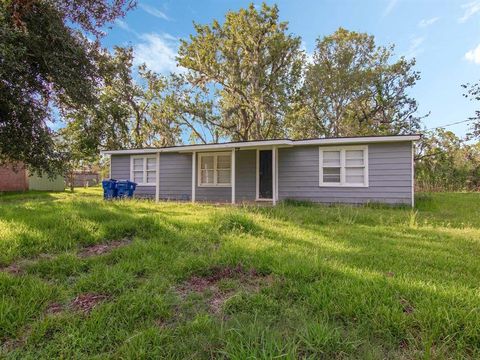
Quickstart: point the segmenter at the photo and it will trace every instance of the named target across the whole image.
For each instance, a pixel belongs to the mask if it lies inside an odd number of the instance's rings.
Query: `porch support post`
[[[235,170],[236,166],[236,162],[235,160],[236,156],[235,152],[235,148],[233,148],[231,154],[231,203],[234,204],[235,204],[236,200],[235,196],[236,190],[236,186],[235,182],[236,174]]]
[[[191,200],[194,204],[195,200],[196,182],[196,153],[195,150],[192,154],[192,183],[191,196]]]
[[[277,159],[278,155],[277,151],[277,147],[273,147],[272,150],[272,200],[272,204],[276,206],[277,196]]]
[[[157,152],[156,159],[156,181],[155,196],[155,200],[158,204],[159,200],[160,176],[159,171],[160,173],[160,154],[161,153]]]
[[[279,156],[278,147],[276,147],[276,161],[275,165],[276,171],[276,194],[275,192],[276,201],[278,201],[279,197],[279,164]]]
[[[412,151],[411,158],[411,188],[412,186],[411,194],[411,207],[414,208],[415,204],[415,199],[414,195],[415,189],[415,179],[414,175],[415,167],[415,161],[414,157],[415,151],[415,144],[412,140],[412,148],[411,153]]]

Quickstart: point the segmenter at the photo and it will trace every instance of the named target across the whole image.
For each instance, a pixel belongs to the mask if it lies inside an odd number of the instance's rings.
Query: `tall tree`
[[[60,139],[68,138],[68,141],[59,141],[65,145],[71,144],[68,154],[74,154],[79,158],[86,159],[97,156],[100,151],[122,148],[142,148],[150,146],[163,146],[174,145],[180,140],[181,130],[169,112],[165,99],[168,88],[167,78],[147,70],[145,66],[133,67],[133,48],[126,48],[116,47],[113,55],[107,52],[103,52],[98,62],[101,78],[95,90],[95,96],[98,100],[95,104],[62,106],[62,113],[67,122],[67,126],[60,131]]]
[[[214,116],[209,116],[201,120],[221,136],[236,140],[264,139],[285,136],[284,119],[292,99],[299,87],[304,54],[301,50],[301,38],[289,34],[287,23],[279,21],[279,12],[277,6],[262,5],[258,11],[252,3],[248,8],[226,14],[223,24],[215,20],[209,25],[194,24],[196,33],[187,40],[182,41],[177,59],[180,65],[186,69],[185,79],[193,88],[209,92],[212,101]]]
[[[161,107],[164,117],[172,119],[183,134],[188,134],[190,143],[199,143],[219,142],[222,137],[228,137],[216,124],[221,123],[221,115],[217,105],[217,101],[212,95],[209,89],[202,87],[194,87],[187,81],[184,74],[171,74],[166,78],[167,84],[164,92],[157,97],[163,99],[163,104]]]
[[[96,100],[94,94],[95,85],[98,79],[98,70],[96,63],[98,40],[102,34],[100,30],[104,25],[122,15],[134,4],[134,0],[54,0],[4,0],[0,4],[0,162],[21,161],[31,169],[52,173],[60,167],[61,157],[54,144],[49,124],[55,120],[53,108],[60,103],[67,104],[93,104]],[[87,39],[88,34],[97,39],[93,41]]]
[[[464,94],[465,97],[470,99],[471,101],[475,101],[480,102],[480,83],[477,83],[473,84],[466,84],[461,86],[467,90]],[[474,120],[474,122],[472,128],[473,131],[472,134],[475,137],[480,137],[480,110],[476,110],[475,115],[469,118],[469,120]]]
[[[478,191],[480,188],[480,142],[474,143],[468,142],[456,136],[453,132],[442,129],[428,132],[422,138],[416,147],[415,162],[415,166],[416,186],[425,191]]]
[[[330,137],[369,134],[400,134],[418,130],[420,118],[415,115],[418,107],[416,100],[408,96],[408,91],[420,78],[419,73],[414,70],[415,61],[402,58],[392,63],[393,46],[387,47],[376,46],[373,36],[363,33],[353,32],[340,28],[334,34],[318,39],[312,62],[307,66],[302,94],[295,105],[289,119],[289,126],[293,137]]]

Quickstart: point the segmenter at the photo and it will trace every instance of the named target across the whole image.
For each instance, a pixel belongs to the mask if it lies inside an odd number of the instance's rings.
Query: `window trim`
[[[358,146],[337,146],[319,147],[319,187],[369,187],[369,180],[368,176],[369,172],[368,159],[368,145],[362,145]],[[364,166],[357,166],[357,168],[363,167],[364,180],[364,184],[358,183],[346,183],[346,150],[362,150],[364,154]],[[340,151],[340,183],[332,183],[323,181],[323,151]],[[348,166],[348,168],[355,168],[355,166]]]
[[[232,158],[231,151],[225,152],[206,152],[198,153],[197,178],[197,186],[200,187],[219,187],[219,188],[223,187],[227,188],[232,187]],[[230,160],[230,176],[229,183],[217,183],[217,178],[218,166],[217,168],[218,160],[218,156],[229,156]],[[213,172],[214,182],[210,184],[202,183],[201,178],[201,173],[202,157],[211,157],[212,155],[214,159]],[[222,170],[228,170],[226,169],[219,169]]]
[[[137,183],[138,186],[156,186],[156,185],[158,178],[158,169],[157,162],[158,160],[156,155],[132,155],[130,158],[130,181],[135,182],[134,171],[134,159],[143,159],[143,178],[142,182]],[[150,159],[148,158],[155,159],[156,167],[155,165],[155,170],[150,170],[150,172],[155,172],[155,181],[150,183],[147,182],[148,177],[147,176],[147,159]]]

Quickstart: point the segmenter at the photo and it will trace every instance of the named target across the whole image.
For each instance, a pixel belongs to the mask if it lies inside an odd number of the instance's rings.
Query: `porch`
[[[169,153],[156,153],[156,163],[155,200],[159,201],[167,199],[184,200],[195,202],[272,205],[276,204],[278,200],[278,147],[274,146],[251,148],[233,148],[226,150],[206,150],[185,152]],[[180,182],[184,185],[187,180],[186,175],[179,179],[177,171],[177,178],[167,179],[172,167],[178,168],[180,163],[183,170],[187,165],[191,168],[188,172],[190,186],[189,193],[185,193],[186,188],[182,185],[183,193],[172,198],[171,191],[165,193],[165,189],[173,189],[172,183]]]

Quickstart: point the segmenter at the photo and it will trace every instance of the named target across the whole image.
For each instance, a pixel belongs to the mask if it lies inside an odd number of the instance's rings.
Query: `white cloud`
[[[175,58],[177,54],[177,49],[178,43],[173,41],[173,36],[166,34],[148,33],[139,35],[141,42],[135,45],[134,46],[134,61],[136,65],[139,65],[145,63],[149,69],[158,73],[178,72],[182,70],[181,68],[177,67]]]
[[[472,62],[475,64],[476,64],[480,65],[480,43],[477,47],[469,51],[465,54],[465,59],[470,62]]]
[[[132,29],[130,27],[126,22],[120,19],[117,19],[115,22],[116,25],[122,29],[128,32],[130,32],[134,33],[136,32]]]
[[[170,18],[163,12],[156,8],[152,6],[140,3],[139,6],[143,10],[151,15],[161,19],[168,20],[170,20]]]
[[[480,12],[480,0],[476,0],[469,3],[464,4],[461,6],[464,10],[464,14],[460,19],[459,17],[459,22],[462,23],[466,22],[467,20],[479,12]]]
[[[434,24],[436,22],[441,18],[438,17],[432,17],[434,18],[426,19],[422,19],[418,24],[419,27],[424,28]]]
[[[389,0],[388,4],[383,13],[383,15],[384,17],[390,14],[396,5],[398,1],[399,0]]]
[[[133,45],[134,55],[134,65],[138,66],[145,63],[148,69],[158,73],[179,72],[183,71],[184,69],[176,66],[176,62],[175,58],[177,54],[177,50],[179,42],[178,38],[167,33],[160,34],[156,33],[146,33],[140,34],[133,29],[125,22],[119,19],[116,20],[116,25],[122,29],[132,34],[138,39],[137,43]]]
[[[411,39],[409,47],[407,51],[404,56],[407,58],[412,58],[417,56],[421,53],[423,52],[423,48],[421,46],[424,42],[425,41],[425,37],[418,37],[418,36]]]
[[[170,40],[176,42],[180,41],[178,40],[180,39],[170,34],[166,33],[165,33],[162,35],[165,39]]]

